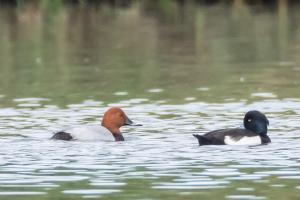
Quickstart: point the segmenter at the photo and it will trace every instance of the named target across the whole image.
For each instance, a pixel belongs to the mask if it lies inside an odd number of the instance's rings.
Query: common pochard
[[[79,126],[64,130],[58,132],[53,135],[51,139],[66,140],[93,140],[98,141],[96,140],[109,141],[124,141],[124,138],[120,130],[121,127],[127,125],[134,125],[133,123],[127,116],[121,108],[116,107],[112,107],[107,110],[104,114],[101,125]]]

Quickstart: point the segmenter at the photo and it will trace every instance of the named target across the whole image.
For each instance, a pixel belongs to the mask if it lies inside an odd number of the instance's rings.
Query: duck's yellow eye
[[[246,121],[251,122],[253,120],[250,118]]]

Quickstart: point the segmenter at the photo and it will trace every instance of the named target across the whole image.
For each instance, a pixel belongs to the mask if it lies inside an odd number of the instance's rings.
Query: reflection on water
[[[278,5],[244,4],[240,1],[228,4],[217,3],[208,5],[194,1],[121,1],[87,4],[83,3],[73,4],[60,1],[27,1],[17,6],[5,4],[0,7],[0,194],[0,199],[14,198],[27,199],[77,199],[88,198],[121,199],[300,199],[300,168],[299,123],[300,117],[299,68],[299,4],[281,0]],[[100,123],[101,115],[108,106],[122,106],[131,118],[145,125],[141,127],[127,127],[123,129],[126,142],[69,142],[48,140],[54,131],[75,124]],[[245,112],[257,108],[268,115],[272,144],[252,147],[211,146],[199,147],[192,135],[220,128],[239,127]]]
[[[257,5],[250,6],[240,3],[230,5],[218,4],[207,6],[190,2],[182,4],[171,1],[166,5],[153,1],[136,1],[126,4],[112,6],[111,4],[77,4],[37,3],[40,1],[29,1],[18,6],[2,6],[0,10],[0,81],[1,87],[0,92],[10,99],[35,96],[54,99],[56,104],[63,105],[73,102],[83,102],[87,97],[107,102],[123,99],[121,95],[114,95],[125,91],[130,98],[168,99],[175,103],[183,103],[185,97],[193,97],[197,100],[222,102],[226,99],[249,99],[249,95],[253,93],[269,92],[274,93],[280,98],[287,97],[299,97],[299,34],[299,5],[295,3],[269,6]],[[156,88],[162,89],[166,92],[149,94],[146,92]],[[210,96],[204,91],[196,88],[207,88],[211,91]]]

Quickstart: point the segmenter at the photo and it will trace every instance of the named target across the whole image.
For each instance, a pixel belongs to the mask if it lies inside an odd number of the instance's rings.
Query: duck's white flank
[[[65,132],[70,133],[74,140],[84,140],[107,141],[115,141],[115,140],[111,132],[106,128],[102,126],[98,125],[91,125],[87,126],[80,126],[64,130]]]
[[[229,136],[225,136],[224,143],[227,145],[258,145],[262,143],[262,141],[260,137],[261,136],[255,136],[249,137],[245,136],[240,139],[241,140],[236,140]]]

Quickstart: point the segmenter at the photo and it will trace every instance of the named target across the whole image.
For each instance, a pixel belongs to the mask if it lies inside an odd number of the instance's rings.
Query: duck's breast
[[[91,125],[87,126],[82,126],[74,127],[63,131],[68,133],[76,140],[93,140],[98,141],[96,140],[105,141],[113,141],[115,140],[111,132],[106,128],[102,126],[98,125]]]

